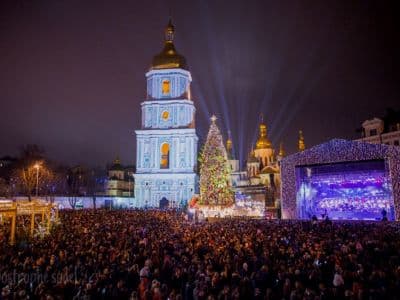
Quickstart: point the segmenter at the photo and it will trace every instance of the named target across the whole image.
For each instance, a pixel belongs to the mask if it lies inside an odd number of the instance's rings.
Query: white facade
[[[108,196],[123,196],[132,197],[133,193],[134,186],[134,182],[133,181],[129,181],[116,179],[109,179],[107,182],[107,188],[106,192]]]
[[[121,196],[132,197],[134,194],[134,181],[132,169],[122,166],[118,157],[114,161],[113,165],[109,168],[108,173],[108,178],[106,184],[106,196]]]
[[[374,119],[364,121],[362,124],[364,136],[357,141],[362,141],[370,143],[391,145],[398,146],[400,145],[400,124],[397,123],[395,128],[388,132],[384,132],[384,121],[378,118],[372,118]]]
[[[240,171],[239,160],[233,159],[228,159],[229,169],[230,167],[230,173],[231,185],[234,187],[244,186],[249,184],[247,173],[246,171]]]
[[[190,88],[191,76],[189,71],[179,68],[170,69],[153,69],[146,74],[147,82],[147,91],[148,99],[141,103],[142,111],[142,130],[136,130],[137,152],[135,182],[135,199],[140,207],[159,207],[162,199],[168,199],[170,207],[179,207],[185,204],[195,192],[196,183],[197,147],[198,138],[194,127],[195,115],[195,107],[190,98]]]

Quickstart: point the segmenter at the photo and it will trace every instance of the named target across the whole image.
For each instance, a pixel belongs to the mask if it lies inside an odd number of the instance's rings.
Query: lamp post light
[[[34,166],[34,167],[36,170],[36,197],[38,197],[38,192],[39,176],[39,170],[40,166],[37,162]]]

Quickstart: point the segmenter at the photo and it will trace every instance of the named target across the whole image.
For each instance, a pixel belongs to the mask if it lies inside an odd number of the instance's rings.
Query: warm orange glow
[[[162,116],[163,119],[166,120],[169,118],[169,112],[167,111],[163,111]]]
[[[163,169],[168,169],[169,167],[169,144],[167,143],[163,143],[161,147],[161,153],[160,168]]]
[[[162,86],[162,94],[165,95],[170,93],[170,81],[166,79],[164,81],[163,79]]]

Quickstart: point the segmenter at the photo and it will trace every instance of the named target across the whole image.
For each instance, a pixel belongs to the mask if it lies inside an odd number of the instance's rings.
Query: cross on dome
[[[173,41],[174,39],[175,28],[172,22],[171,17],[165,29],[164,43],[164,47],[162,51],[157,55],[153,57],[151,69],[167,69],[176,68],[187,69],[186,61],[185,58],[176,51]]]

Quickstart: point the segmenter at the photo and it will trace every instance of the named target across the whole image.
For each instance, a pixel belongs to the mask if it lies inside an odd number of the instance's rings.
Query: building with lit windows
[[[108,196],[129,197],[133,197],[134,193],[134,185],[133,168],[127,167],[122,166],[121,161],[117,157],[111,166],[108,170],[108,178],[106,182],[106,195]]]
[[[195,172],[197,161],[197,147],[198,139],[195,128],[195,107],[191,98],[190,85],[192,79],[184,57],[177,53],[173,42],[174,38],[174,27],[170,21],[165,30],[164,48],[159,55],[154,56],[150,70],[146,73],[147,85],[147,98],[141,103],[142,117],[142,129],[136,130],[137,152],[135,183],[135,197],[136,205],[140,207],[179,207],[185,204],[195,193],[197,177]]]
[[[267,126],[262,119],[259,126],[259,134],[256,142],[249,154],[246,163],[246,170],[240,171],[239,162],[233,155],[231,138],[230,133],[226,142],[226,146],[228,157],[228,161],[231,171],[231,180],[232,186],[236,194],[243,195],[252,199],[265,199],[266,208],[276,216],[276,210],[280,207],[281,193],[281,179],[280,162],[285,157],[285,153],[282,142],[277,152],[268,137]],[[305,150],[305,142],[303,132],[299,130],[298,151],[300,152]]]
[[[400,144],[400,121],[394,122],[389,123],[388,121],[385,125],[385,121],[379,118],[372,118],[374,119],[367,120],[362,123],[362,138],[358,139],[360,141],[364,141],[369,143],[390,145],[399,146]]]
[[[240,164],[239,160],[234,157],[232,146],[233,147],[232,139],[229,133],[229,136],[226,142],[227,157],[228,159],[227,161],[229,166],[230,172],[231,185],[233,188],[241,186],[245,186],[248,185],[248,179],[246,171],[241,171],[240,168]]]
[[[285,152],[283,148],[283,144],[281,143],[277,152],[268,137],[266,124],[261,120],[259,127],[259,135],[256,142],[255,147],[249,154],[246,165],[247,167],[247,172],[251,185],[262,184],[275,193],[279,193],[275,196],[279,198],[279,194],[281,184],[280,167],[280,162],[285,155]],[[305,150],[305,143],[302,131],[299,131],[298,150],[300,152]]]

